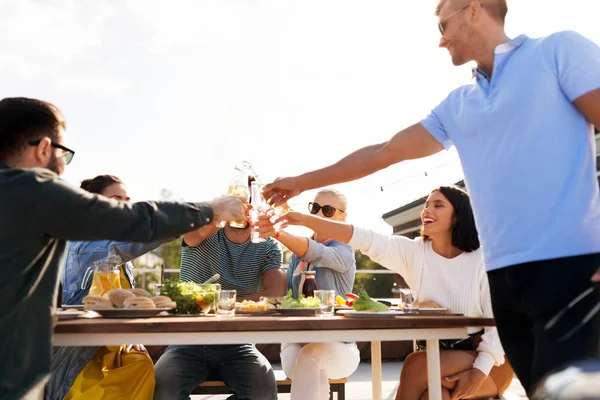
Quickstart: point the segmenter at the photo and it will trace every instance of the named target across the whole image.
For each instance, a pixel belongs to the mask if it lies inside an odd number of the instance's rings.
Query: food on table
[[[79,312],[80,310],[74,308],[70,308],[65,310],[67,312]]]
[[[111,302],[116,308],[124,308],[124,303],[126,299],[136,297],[133,293],[127,290],[123,289],[114,289],[108,292],[108,298]]]
[[[100,296],[89,295],[85,297],[84,296],[83,301],[84,309],[86,310],[101,309],[105,309],[114,308],[114,307],[111,301],[105,298]]]
[[[130,297],[125,300],[124,304],[124,308],[128,308],[128,309],[132,308],[143,309],[156,308],[156,306],[154,302],[150,298],[146,297]]]
[[[376,301],[369,297],[366,291],[364,289],[359,292],[358,299],[355,300],[353,304],[353,309],[356,311],[369,311],[374,312],[385,311],[389,311],[389,308],[383,304]]]
[[[172,311],[176,314],[196,314],[200,313],[202,309],[210,311],[209,305],[214,308],[220,286],[216,284],[197,284],[193,282],[181,282],[176,279],[168,279],[164,281],[161,294],[168,296],[176,303],[176,308]],[[209,301],[212,296],[212,303]],[[201,296],[202,300],[198,301]],[[206,293],[210,293],[207,297]]]
[[[205,314],[208,314],[215,306],[217,295],[217,291],[201,291],[196,298],[196,302],[201,311]]]
[[[346,301],[347,300],[342,297],[343,296],[337,295],[336,300],[337,305],[340,306],[347,306]]]
[[[444,308],[435,302],[429,301],[421,301],[423,302],[419,302],[419,307],[422,308]]]
[[[162,296],[158,296],[152,297],[152,301],[153,301],[157,308],[176,308],[176,304],[172,299],[167,296],[160,295]]]
[[[119,308],[175,308],[176,304],[167,296],[158,296],[154,299],[146,296],[135,296],[133,291],[121,289],[113,289],[104,295],[100,296],[89,295],[83,298],[84,309],[89,310]],[[143,294],[140,289],[137,293]]]
[[[151,298],[152,296],[150,293],[145,290],[141,288],[136,288],[132,289],[128,289],[128,291],[132,293],[136,296],[139,297],[146,297]]]
[[[281,298],[281,304],[276,308],[316,308],[320,307],[321,303],[320,299],[312,296],[306,297],[300,295],[297,299],[293,297],[292,290],[290,289],[285,296]]]
[[[263,301],[256,302],[254,301],[244,300],[241,302],[236,302],[235,307],[236,311],[247,312],[265,312],[270,309],[268,304]]]
[[[350,307],[352,307],[354,303],[354,302],[360,297],[355,294],[351,293],[348,293],[344,296],[346,296],[346,299],[345,304]]]

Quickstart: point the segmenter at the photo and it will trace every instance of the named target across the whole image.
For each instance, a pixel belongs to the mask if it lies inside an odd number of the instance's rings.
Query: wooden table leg
[[[442,400],[441,383],[440,351],[439,350],[439,340],[430,339],[426,341],[427,373],[428,377],[428,382],[429,400]]]
[[[381,348],[381,341],[371,341],[371,351],[372,373],[372,400],[382,400],[382,371]]]

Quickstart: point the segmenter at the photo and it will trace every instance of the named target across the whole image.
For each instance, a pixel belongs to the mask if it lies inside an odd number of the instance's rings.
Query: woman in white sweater
[[[349,244],[385,267],[402,275],[420,302],[433,301],[452,312],[474,317],[493,317],[488,283],[468,195],[464,190],[453,186],[443,186],[431,191],[421,215],[422,226],[421,237],[412,240],[402,236],[381,234],[347,224],[292,212],[281,218],[282,223],[305,226],[324,236]],[[441,355],[442,389],[444,399],[501,397],[515,375],[506,361],[496,328],[471,328],[468,341],[443,341]],[[416,400],[427,397],[426,358],[424,352],[419,351],[408,356],[402,370],[396,399],[407,400]]]

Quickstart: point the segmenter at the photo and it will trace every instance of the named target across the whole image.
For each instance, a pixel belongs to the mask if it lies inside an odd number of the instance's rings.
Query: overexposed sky
[[[77,153],[64,178],[77,186],[82,179],[109,172],[124,179],[134,200],[159,199],[164,188],[176,197],[190,201],[207,200],[225,192],[234,164],[249,159],[264,180],[306,172],[332,163],[360,147],[389,139],[395,132],[423,118],[452,88],[471,82],[470,66],[453,67],[446,50],[438,49],[439,35],[433,11],[437,0],[295,0],[234,1],[82,0],[3,0],[0,4],[0,82],[2,97],[23,96],[40,98],[54,103],[65,113],[69,127],[65,143]],[[381,221],[381,215],[427,193],[433,187],[462,178],[456,153],[452,150],[426,159],[393,166],[365,179],[339,186],[349,196],[349,221],[386,233],[392,229]],[[566,29],[575,30],[600,44],[599,0],[550,1],[546,0],[509,0],[507,31],[511,37],[523,33],[535,37]],[[314,191],[300,196],[292,205],[303,212]]]

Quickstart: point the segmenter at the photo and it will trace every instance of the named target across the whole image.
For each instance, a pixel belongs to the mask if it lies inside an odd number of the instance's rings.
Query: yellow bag
[[[114,400],[118,399],[149,400],[153,398],[155,385],[154,368],[153,362],[147,354],[133,350],[128,353],[124,350],[125,346],[110,346],[100,348],[94,357],[77,376],[64,400]]]

